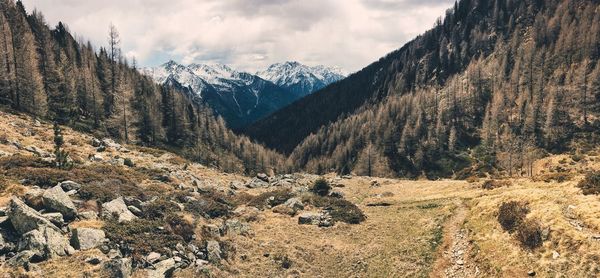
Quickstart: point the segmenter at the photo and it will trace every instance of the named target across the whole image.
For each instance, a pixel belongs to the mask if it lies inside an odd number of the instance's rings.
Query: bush
[[[174,212],[179,211],[179,207],[174,203],[168,200],[161,198],[144,206],[142,209],[142,217],[146,219],[153,220],[157,220],[162,219]]]
[[[215,191],[210,191],[204,193],[194,201],[191,201],[185,204],[185,210],[195,215],[200,216],[207,218],[216,218],[229,216],[231,213],[231,209],[233,205],[232,201],[222,194]]]
[[[135,165],[133,161],[129,158],[125,158],[124,161],[124,165],[132,168],[136,166]]]
[[[164,252],[164,248],[174,249],[177,243],[184,241],[182,237],[173,233],[168,229],[162,229],[159,227],[164,227],[165,223],[156,220],[136,219],[128,222],[120,223],[113,221],[109,221],[103,228],[108,238],[114,243],[119,243],[124,256],[131,254],[134,260],[140,261],[146,255],[151,252]]]
[[[188,242],[193,239],[194,232],[194,228],[193,224],[176,214],[169,214],[165,217],[165,221],[168,225],[168,228],[171,233],[181,236],[184,240]]]
[[[505,230],[512,233],[524,220],[526,216],[529,211],[529,209],[526,203],[514,201],[508,202],[503,202],[499,209],[498,217],[498,221]]]
[[[110,201],[120,196],[129,197],[133,197],[145,200],[149,199],[148,193],[152,193],[150,191],[146,191],[136,186],[129,183],[124,183],[120,180],[116,179],[108,179],[110,180],[95,181],[85,184],[82,187],[78,193],[81,198],[85,200],[97,200],[102,203]]]
[[[482,184],[482,188],[488,190],[489,190],[502,187],[507,187],[512,185],[513,184],[509,181],[507,180],[502,181],[494,180],[487,180]]]
[[[577,186],[581,189],[583,194],[586,195],[596,194],[596,195],[600,193],[600,172],[596,171],[595,172],[591,172],[587,174],[585,178],[581,181],[579,183]]]
[[[331,190],[332,188],[329,184],[327,180],[320,178],[315,181],[313,185],[310,189],[310,191],[317,195],[322,196],[327,196]]]
[[[328,212],[334,221],[339,221],[344,222],[350,224],[359,224],[367,219],[366,218],[365,214],[354,204],[344,199],[335,198],[331,197],[313,196],[308,196],[303,199],[304,202],[311,204],[316,207],[323,208],[330,211]]]
[[[517,239],[525,248],[534,249],[541,246],[543,242],[542,233],[542,228],[540,223],[536,220],[532,219],[528,219],[519,225],[516,231],[515,235]]]
[[[285,203],[289,199],[294,196],[290,189],[277,189],[276,190],[265,192],[255,196],[249,194],[243,195],[238,196],[236,199],[239,204],[242,204],[255,207],[261,209],[263,209],[269,206],[273,207]]]

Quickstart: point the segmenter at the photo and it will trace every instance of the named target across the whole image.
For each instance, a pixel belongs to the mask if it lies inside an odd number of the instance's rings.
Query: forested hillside
[[[100,136],[110,136],[126,143],[136,143],[146,146],[158,146],[175,150],[197,161],[214,165],[226,171],[253,173],[271,168],[282,168],[284,163],[283,157],[252,142],[247,138],[233,134],[220,118],[215,117],[210,109],[194,103],[189,95],[168,86],[160,86],[137,71],[135,60],[130,63],[122,56],[119,47],[119,35],[114,27],[110,27],[108,47],[97,50],[89,43],[73,37],[62,22],[53,29],[48,27],[42,14],[36,11],[28,14],[21,1],[0,0],[0,104],[16,111],[25,112],[88,132],[93,132]]]
[[[600,7],[598,1],[586,0],[517,1],[503,0],[461,0],[431,30],[384,58],[345,80],[335,84],[272,116],[251,128],[248,132],[270,146],[291,153],[291,159],[299,169],[321,172],[332,170],[369,175],[416,177],[424,174],[430,177],[450,176],[465,168],[479,172],[500,170],[509,175],[530,173],[532,160],[549,152],[560,152],[569,149],[573,139],[591,139],[599,128],[600,72]],[[460,175],[473,174],[464,170]]]

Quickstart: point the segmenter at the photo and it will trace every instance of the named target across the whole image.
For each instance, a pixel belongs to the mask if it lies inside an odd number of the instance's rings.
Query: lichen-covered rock
[[[106,239],[104,231],[99,229],[87,228],[78,228],[73,230],[71,238],[71,243],[76,249],[81,250],[88,250],[96,247],[102,244]]]
[[[18,244],[18,251],[25,251],[27,250],[35,252],[35,255],[44,258],[50,258],[72,254],[72,248],[61,233],[49,227],[41,227],[40,229],[31,231],[23,234]]]
[[[42,214],[43,217],[49,220],[58,227],[62,227],[65,224],[64,219],[62,214],[58,212],[53,212],[51,213],[46,213]]]
[[[298,218],[298,224],[317,225],[319,224],[319,221],[321,217],[321,214],[319,213],[307,212],[306,213],[302,213]]]
[[[150,278],[157,278],[172,277],[173,272],[176,270],[176,262],[174,258],[169,258],[171,259],[164,260],[159,262],[154,265],[154,269],[151,269],[147,271],[147,277]]]
[[[102,204],[102,218],[108,220],[112,219],[116,219],[120,223],[129,221],[133,220],[137,218],[127,207],[122,197],[116,199],[106,203]]]
[[[290,198],[283,204],[286,206],[292,209],[296,212],[304,209],[304,205],[300,199],[298,198]]]
[[[132,272],[132,260],[129,258],[115,258],[110,260],[105,263],[104,268],[108,271],[109,277],[116,278],[127,278],[131,276]]]
[[[60,185],[55,186],[55,187],[45,190],[42,196],[44,205],[48,210],[53,211],[60,212],[67,219],[72,219],[76,216],[77,212],[75,206],[67,194],[65,193]]]
[[[12,224],[16,231],[20,234],[24,234],[30,231],[38,229],[42,227],[47,226],[57,231],[61,231],[47,219],[45,218],[38,212],[28,206],[19,199],[15,197],[11,199],[9,206],[9,210],[7,214]]]
[[[223,230],[224,234],[240,235],[240,234],[244,235],[248,233],[250,229],[250,226],[246,223],[241,222],[240,220],[234,219],[229,219],[227,220],[226,220],[223,226]]]
[[[218,242],[214,240],[208,240],[206,246],[207,256],[208,260],[212,263],[217,263],[221,261],[222,255],[221,248],[219,242]]]

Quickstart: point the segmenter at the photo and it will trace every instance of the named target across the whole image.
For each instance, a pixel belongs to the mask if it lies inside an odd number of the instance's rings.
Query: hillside
[[[325,176],[334,187],[332,197],[319,197],[308,190],[318,176],[298,174],[293,175],[250,178],[219,172],[165,151],[116,143],[64,128],[65,147],[75,164],[73,169],[66,171],[45,163],[53,160],[52,125],[25,115],[17,115],[0,112],[0,227],[0,277],[122,277],[130,274],[134,277],[266,277],[343,276],[388,277],[496,277],[553,276],[586,277],[597,275],[600,229],[597,195],[583,195],[577,185],[590,170],[600,170],[600,150],[595,148],[583,154],[553,156],[533,162],[533,178],[459,181],[417,181],[330,175]],[[527,207],[526,219],[538,224],[518,226],[514,232],[506,232],[498,220],[502,204],[516,201]],[[124,200],[127,206],[116,211],[107,203],[112,200]],[[62,204],[73,203],[63,207],[48,200],[60,200]],[[67,215],[69,206],[74,208],[74,218]],[[48,192],[67,197],[54,199]],[[28,213],[18,215],[16,207]],[[34,229],[24,234],[19,233],[25,229]]]
[[[73,37],[65,24],[61,22],[54,28],[48,27],[42,14],[38,11],[29,14],[20,1],[0,0],[0,104],[3,109],[8,108],[74,127],[79,130],[97,134],[103,137],[110,137],[120,142],[170,149],[197,161],[213,165],[226,171],[248,174],[286,168],[284,157],[230,131],[221,118],[215,116],[211,108],[194,101],[194,96],[174,86],[161,86],[138,72],[135,60],[130,63],[121,55],[119,32],[112,26],[107,32],[110,38],[108,46],[97,49],[90,43],[78,40]]]
[[[462,176],[495,171],[508,175],[520,174],[528,175],[531,161],[546,154],[574,150],[573,142],[595,140],[592,132],[598,124],[597,98],[600,94],[600,66],[598,59],[600,52],[600,12],[596,1],[574,0],[532,1],[488,1],[464,0],[458,2],[433,28],[396,51],[356,73],[284,109],[248,128],[247,134],[270,147],[289,154],[296,168],[318,173],[333,170],[342,173],[354,172],[367,175],[413,177],[424,175],[431,178],[452,176],[466,168]]]

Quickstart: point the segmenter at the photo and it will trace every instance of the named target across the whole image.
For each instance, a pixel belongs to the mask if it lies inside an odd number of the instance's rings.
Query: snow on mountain
[[[304,96],[321,89],[328,85],[344,78],[345,76],[341,69],[332,67],[318,66],[310,67],[297,62],[287,62],[270,65],[266,70],[257,72],[257,75],[278,85],[296,94]]]

